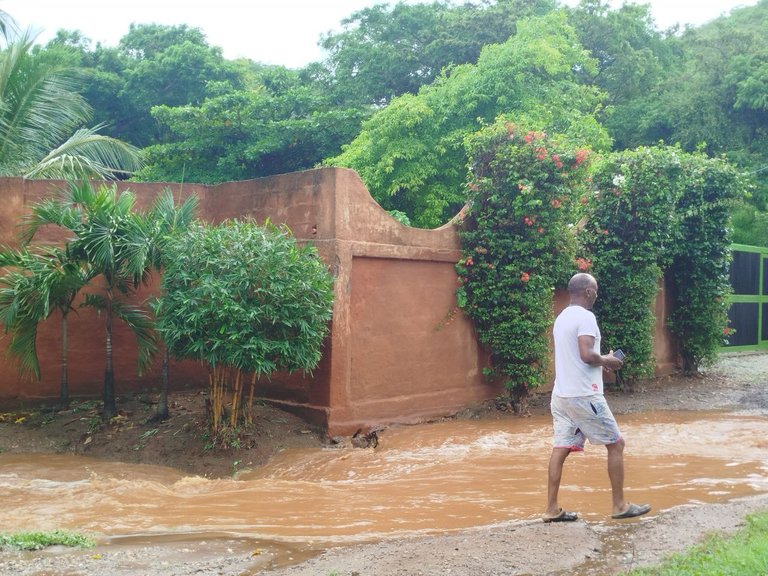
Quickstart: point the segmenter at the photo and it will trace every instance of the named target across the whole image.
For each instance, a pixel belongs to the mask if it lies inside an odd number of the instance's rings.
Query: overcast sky
[[[203,30],[210,45],[222,47],[225,58],[245,57],[264,63],[298,67],[323,58],[323,54],[317,44],[321,34],[333,30],[340,30],[340,21],[357,10],[386,1],[379,0],[216,0],[203,2],[194,0],[0,0],[0,8],[12,16],[22,28],[30,28],[40,33],[39,41],[46,42],[60,29],[79,30],[87,37],[106,46],[115,46],[132,23],[186,24]],[[758,0],[648,0],[652,7],[652,12],[658,27],[664,29],[676,23],[698,25],[729,12],[733,7],[755,5]],[[579,0],[565,0],[566,4],[575,5]],[[612,5],[619,6],[623,1],[612,0]],[[408,0],[410,4],[424,0]]]

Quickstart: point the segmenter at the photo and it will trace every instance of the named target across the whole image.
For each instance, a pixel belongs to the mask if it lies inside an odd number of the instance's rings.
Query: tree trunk
[[[169,353],[167,348],[164,348],[163,355],[161,373],[161,379],[160,396],[156,413],[151,420],[155,421],[163,421],[169,418],[168,396],[169,388]]]
[[[113,358],[112,343],[112,294],[110,289],[107,296],[106,325],[106,358],[105,373],[103,393],[103,409],[102,420],[107,421],[116,415],[116,408],[114,384]]]
[[[67,317],[66,313],[62,313],[62,348],[61,365],[60,388],[60,408],[65,410],[69,405],[68,369],[68,358],[67,354],[68,346]]]
[[[515,385],[509,390],[510,402],[515,413],[519,416],[530,416],[529,403],[529,399],[530,395],[527,387],[522,385]]]

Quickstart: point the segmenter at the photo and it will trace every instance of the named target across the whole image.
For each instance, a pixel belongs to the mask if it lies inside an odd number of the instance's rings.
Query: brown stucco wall
[[[488,359],[476,339],[471,323],[456,309],[455,292],[457,281],[454,265],[460,255],[458,235],[452,223],[432,231],[401,226],[376,204],[355,172],[346,169],[326,168],[242,182],[227,183],[215,186],[144,183],[118,184],[120,189],[130,188],[144,209],[166,185],[180,196],[196,193],[200,200],[200,217],[212,222],[245,217],[287,224],[299,240],[313,243],[335,275],[335,302],[330,336],[325,340],[323,360],[311,375],[277,374],[258,383],[259,395],[328,428],[329,434],[347,433],[363,427],[396,422],[409,422],[450,414],[472,403],[495,396],[502,390],[485,382],[481,372]],[[86,308],[70,318],[69,372],[72,395],[99,396],[104,368],[103,320]],[[38,348],[43,373],[41,382],[23,381],[5,357],[5,340],[0,340],[0,401],[57,397],[60,365],[59,317],[54,316],[39,329]],[[16,228],[29,206],[52,192],[61,182],[0,179],[0,243],[15,245]],[[159,382],[158,366],[142,377],[135,373],[135,348],[129,333],[117,324],[114,337],[117,394],[156,388]],[[201,388],[207,385],[207,371],[193,361],[171,364],[172,389]],[[656,350],[661,373],[673,368],[675,353],[662,319],[657,325]],[[60,242],[63,237],[58,231],[41,231],[38,242]],[[657,302],[657,316],[665,319],[667,302],[662,291]],[[143,290],[136,298],[141,301],[156,292],[156,284]],[[566,303],[563,293],[555,297],[556,311]]]

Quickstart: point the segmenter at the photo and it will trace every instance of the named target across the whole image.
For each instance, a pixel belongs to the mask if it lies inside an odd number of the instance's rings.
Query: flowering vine
[[[490,349],[492,367],[485,372],[489,378],[503,380],[517,409],[524,410],[529,391],[545,383],[550,374],[549,332],[553,318],[553,295],[555,286],[564,284],[576,268],[575,241],[572,224],[581,205],[577,199],[587,192],[590,151],[569,145],[560,137],[525,129],[508,122],[498,122],[475,135],[469,142],[474,177],[469,185],[469,211],[461,234],[462,257],[457,266],[459,276],[458,303],[473,320],[480,341]]]

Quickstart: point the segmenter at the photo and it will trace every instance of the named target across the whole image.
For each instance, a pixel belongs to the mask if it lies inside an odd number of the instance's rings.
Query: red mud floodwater
[[[545,503],[546,469],[550,448],[550,417],[503,421],[450,421],[384,430],[377,449],[331,449],[283,452],[266,467],[241,473],[234,479],[195,478],[167,468],[106,462],[77,456],[0,454],[0,525],[6,531],[68,529],[92,535],[104,543],[161,543],[235,537],[269,550],[284,562],[296,561],[333,544],[372,541],[398,536],[445,532],[508,521],[538,518]],[[630,500],[653,503],[653,513],[689,503],[718,502],[768,491],[768,423],[764,416],[715,412],[652,412],[621,416],[620,422],[626,441],[626,492]],[[611,508],[604,447],[587,445],[586,453],[572,455],[566,462],[560,502],[589,522],[606,521]]]

